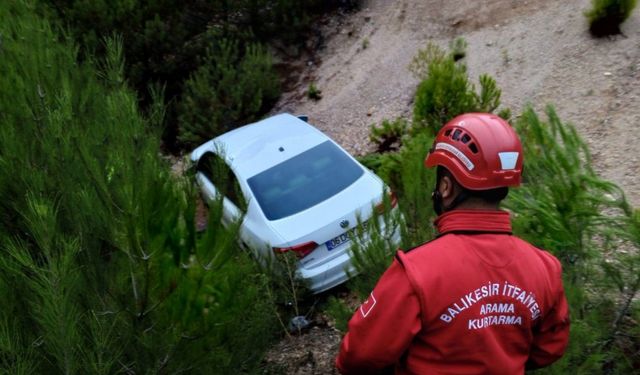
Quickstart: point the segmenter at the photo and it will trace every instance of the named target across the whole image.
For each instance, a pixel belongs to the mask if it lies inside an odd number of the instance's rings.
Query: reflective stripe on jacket
[[[349,323],[348,332],[342,342],[336,365],[342,374],[374,374],[395,369],[395,374],[523,374],[525,369],[546,366],[561,357],[567,345],[569,333],[569,312],[562,284],[560,262],[553,256],[512,235],[509,213],[501,211],[471,211],[453,210],[435,220],[441,237],[405,253],[399,250],[393,263],[383,275],[369,297],[357,310]]]

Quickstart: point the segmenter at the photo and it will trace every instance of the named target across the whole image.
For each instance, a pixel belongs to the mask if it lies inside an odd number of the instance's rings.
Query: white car
[[[298,256],[297,272],[315,294],[345,282],[355,270],[350,261],[351,230],[361,222],[368,220],[383,207],[383,194],[389,194],[392,209],[397,215],[396,199],[378,176],[363,166],[331,139],[302,119],[289,114],[280,114],[226,133],[196,148],[190,156],[196,167],[196,177],[206,200],[214,200],[219,194],[223,196],[223,222],[228,223],[241,218],[240,240],[244,246],[264,256],[294,251]],[[395,229],[390,238],[398,245],[400,239],[400,229]],[[218,178],[221,173],[228,178]],[[380,222],[383,227],[385,222],[379,217]]]

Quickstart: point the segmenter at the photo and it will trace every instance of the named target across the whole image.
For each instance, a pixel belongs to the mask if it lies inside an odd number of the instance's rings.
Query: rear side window
[[[236,176],[232,170],[221,157],[212,152],[205,152],[198,161],[196,169],[205,175],[208,180],[212,183],[221,194],[227,198],[242,211],[246,213],[246,203]]]
[[[268,220],[277,220],[297,213],[313,206],[331,197],[345,189],[363,175],[364,170],[343,151],[330,141],[327,141],[291,158],[248,179],[248,183],[257,201]]]

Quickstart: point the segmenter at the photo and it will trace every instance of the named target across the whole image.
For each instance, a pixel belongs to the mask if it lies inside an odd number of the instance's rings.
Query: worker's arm
[[[348,331],[342,342],[339,355],[336,360],[336,365],[341,374],[376,374],[397,363],[410,344],[413,338],[421,330],[420,307],[419,302],[401,264],[395,259],[389,269],[385,272],[368,298],[356,311],[348,324]]]
[[[568,304],[565,295],[561,277],[561,267],[558,261],[557,265],[558,269],[556,276],[556,296],[554,305],[551,308],[542,318],[543,319],[534,332],[534,336],[530,355],[526,365],[526,369],[533,369],[547,366],[559,359],[564,354],[569,338],[569,333],[570,321]]]

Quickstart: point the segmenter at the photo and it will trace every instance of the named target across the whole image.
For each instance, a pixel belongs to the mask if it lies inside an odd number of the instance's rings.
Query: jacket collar
[[[482,233],[482,232],[511,234],[512,230],[509,212],[503,211],[467,210],[452,210],[437,217],[434,223],[437,228],[440,235],[452,232],[471,232]]]

